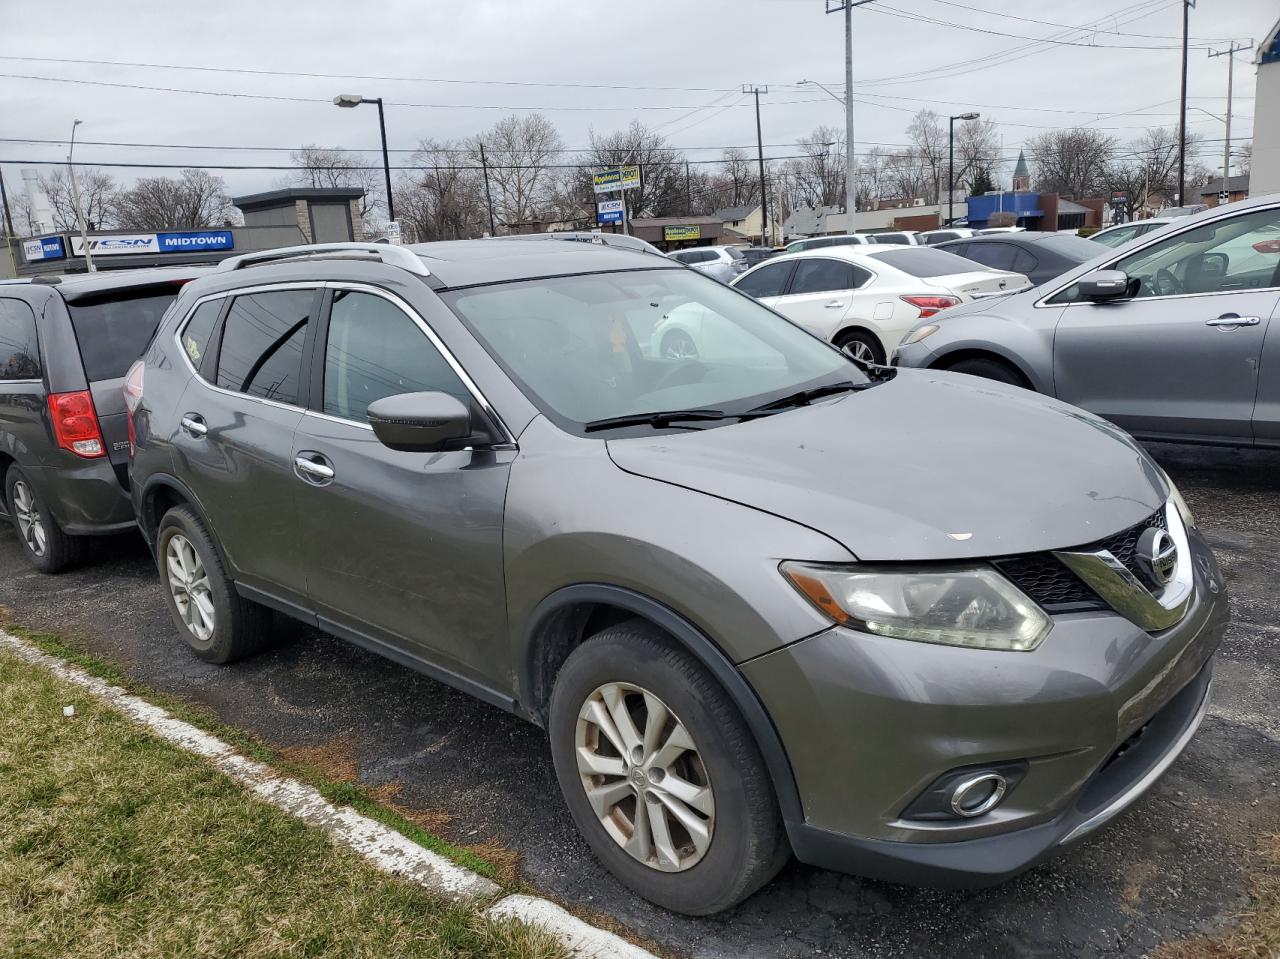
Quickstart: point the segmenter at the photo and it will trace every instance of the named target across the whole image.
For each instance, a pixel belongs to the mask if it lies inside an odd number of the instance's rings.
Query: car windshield
[[[974,272],[986,269],[979,264],[947,251],[926,246],[880,250],[868,254],[873,258],[883,262],[900,271],[916,278],[928,278]]]
[[[1057,234],[1041,239],[1035,244],[1036,248],[1042,248],[1058,254],[1077,263],[1083,263],[1105,252],[1099,246],[1095,240],[1078,236],[1074,234]]]
[[[444,294],[444,299],[536,406],[562,428],[582,434],[584,425],[606,419],[677,410],[712,410],[734,415],[806,389],[838,383],[868,383],[866,375],[844,355],[744,295],[700,274],[683,270],[648,270],[546,278],[471,288]]]

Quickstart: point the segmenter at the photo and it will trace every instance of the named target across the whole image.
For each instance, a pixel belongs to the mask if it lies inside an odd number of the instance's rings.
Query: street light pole
[[[948,168],[948,226],[954,218],[953,202],[954,186],[954,123],[956,119],[969,120],[979,119],[980,114],[972,112],[949,117]]]
[[[87,235],[87,231],[80,198],[73,160],[76,129],[83,121],[76,119],[73,124],[67,160],[72,197],[82,242],[83,254],[85,258],[87,272],[96,272],[96,267],[93,260]]]
[[[383,99],[381,97],[371,98],[348,94],[335,96],[332,103],[342,108],[353,108],[362,104],[375,104],[378,110],[378,114],[384,170],[388,217],[390,221],[395,222],[394,203],[392,193],[392,185],[385,123]]]
[[[1231,127],[1233,92],[1233,81],[1234,53],[1252,48],[1252,42],[1246,44],[1236,45],[1230,42],[1227,51],[1209,51],[1208,57],[1227,56],[1228,69],[1227,106],[1225,121],[1225,133],[1223,171],[1220,193],[1229,197],[1228,181],[1229,176],[1231,138]],[[1220,197],[1219,203],[1227,202]]]
[[[854,7],[865,5],[874,0],[826,0],[826,14],[844,12],[845,50],[845,95],[844,99],[846,128],[846,197],[847,233],[851,235],[856,232],[856,217],[857,173],[854,138],[854,113],[852,96],[853,78],[852,13]]]

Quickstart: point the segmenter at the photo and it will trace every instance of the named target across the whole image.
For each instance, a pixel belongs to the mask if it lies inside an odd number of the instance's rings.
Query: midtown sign
[[[232,250],[234,246],[232,230],[198,230],[194,231],[171,231],[152,233],[95,235],[88,238],[89,249],[94,257],[116,255],[141,254],[163,254],[183,252],[216,251]],[[71,236],[72,254],[76,256],[84,256],[84,242],[79,236]]]

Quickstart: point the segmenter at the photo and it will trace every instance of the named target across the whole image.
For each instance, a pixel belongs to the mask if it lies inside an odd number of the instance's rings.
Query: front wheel
[[[660,906],[689,915],[707,915],[735,906],[775,875],[787,860],[789,850],[768,774],[757,746],[732,702],[705,669],[659,629],[634,619],[599,633],[572,652],[557,678],[551,704],[549,728],[557,778],[576,825],[607,868],[635,892]]]

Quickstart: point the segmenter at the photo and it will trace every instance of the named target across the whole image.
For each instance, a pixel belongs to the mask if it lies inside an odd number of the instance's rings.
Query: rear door
[[[872,279],[869,271],[857,268],[846,260],[822,257],[808,257],[797,260],[795,271],[786,294],[778,298],[773,306],[790,320],[817,336],[828,339],[841,325],[853,306],[857,289]]]

